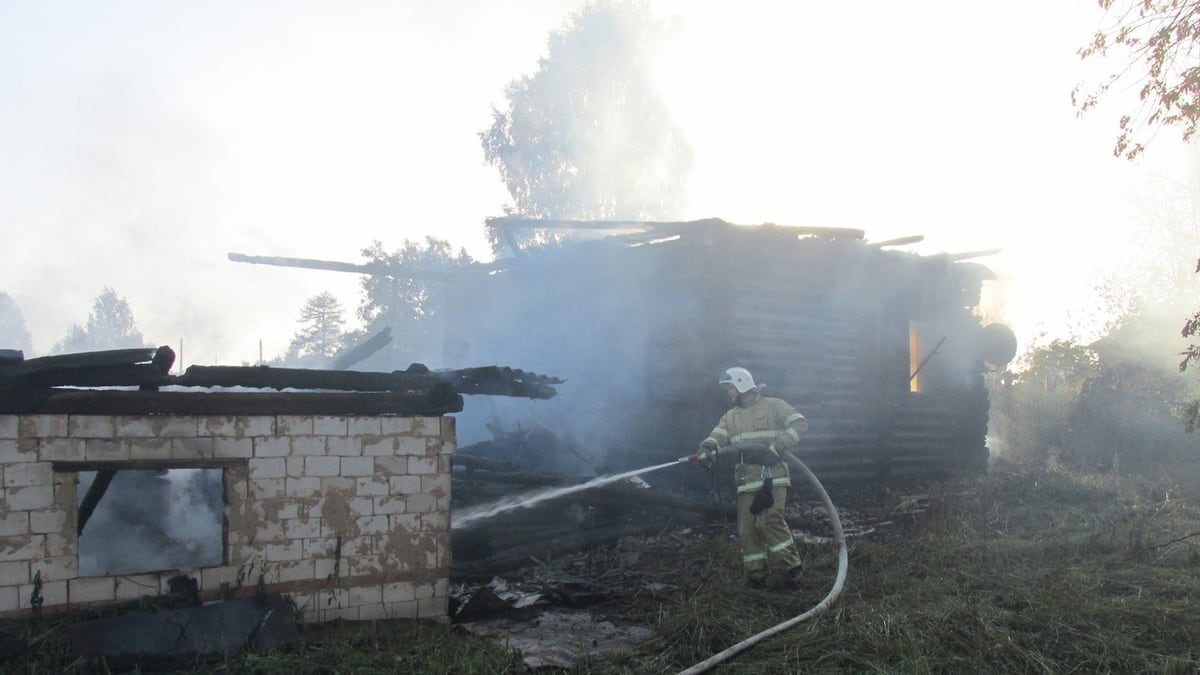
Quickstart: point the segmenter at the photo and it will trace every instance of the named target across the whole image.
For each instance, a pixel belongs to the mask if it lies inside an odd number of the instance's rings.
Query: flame
[[[921,342],[915,321],[909,323],[909,371],[910,375],[909,386],[911,392],[921,392],[921,375],[916,371],[921,361]]]

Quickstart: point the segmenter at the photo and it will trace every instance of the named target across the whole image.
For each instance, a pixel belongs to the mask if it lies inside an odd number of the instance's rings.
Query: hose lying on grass
[[[791,453],[783,450],[783,457],[802,472],[819,494],[829,515],[835,538],[838,545],[838,569],[832,588],[822,601],[807,611],[739,642],[681,672],[680,675],[690,675],[707,671],[724,661],[746,650],[764,640],[784,632],[828,609],[840,594],[843,588],[848,569],[848,552],[845,537],[838,513],[825,489],[808,467]]]

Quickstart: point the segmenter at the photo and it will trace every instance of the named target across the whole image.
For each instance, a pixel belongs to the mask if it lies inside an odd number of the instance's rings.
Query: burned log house
[[[906,480],[986,467],[988,402],[982,374],[1007,363],[1016,353],[1015,335],[1002,324],[983,325],[976,314],[983,283],[995,277],[988,268],[971,260],[996,251],[922,255],[901,250],[923,236],[872,242],[858,229],[778,226],[737,226],[718,219],[674,223],[565,221],[495,218],[487,222],[505,241],[514,232],[536,228],[566,232],[569,243],[536,249],[513,249],[513,255],[448,275],[328,261],[229,254],[234,261],[419,278],[445,286],[440,344],[425,347],[458,362],[515,363],[571,381],[569,391],[536,408],[517,400],[470,400],[458,420],[459,443],[479,457],[496,451],[532,470],[546,467],[588,474],[601,469],[630,469],[689,453],[729,404],[714,381],[725,368],[740,363],[809,418],[811,431],[801,447],[806,461],[823,480]],[[496,442],[498,426],[538,440],[533,450]]]
[[[442,300],[433,344],[419,346],[424,353],[442,354],[447,363],[510,363],[563,378],[571,384],[551,400],[472,398],[456,418],[455,509],[543,485],[659,464],[692,452],[729,406],[715,379],[730,365],[745,365],[772,395],[791,401],[811,422],[799,453],[826,486],[909,481],[986,468],[988,405],[983,373],[1012,359],[1017,347],[1012,331],[1000,324],[983,325],[975,311],[985,282],[995,276],[975,259],[993,251],[926,256],[903,250],[923,237],[870,242],[859,229],[736,225],[719,220],[680,222],[608,222],[505,219],[487,221],[501,239],[536,227],[564,234],[565,244],[522,250],[512,243],[510,256],[448,272],[304,259],[228,255],[232,261],[401,277],[431,283]],[[502,570],[633,534],[659,530],[666,520],[685,521],[703,512],[714,486],[709,474],[692,465],[643,476],[656,491],[617,484],[487,521],[487,526],[453,531],[455,577],[486,580]],[[732,488],[727,471],[720,494],[728,498]]]
[[[791,401],[811,422],[799,454],[825,484],[909,481],[986,468],[988,403],[983,374],[1015,356],[1015,336],[1002,324],[984,326],[975,312],[991,270],[972,260],[994,251],[921,255],[903,250],[923,237],[871,242],[861,230],[773,225],[739,226],[715,219],[686,222],[592,222],[497,218],[487,221],[503,241],[535,227],[565,234],[566,243],[527,250],[510,244],[512,255],[447,274],[330,261],[229,255],[234,261],[412,278],[435,284],[442,294],[440,342],[423,348],[458,363],[513,363],[561,377],[571,385],[551,400],[534,402],[513,398],[471,399],[457,417],[458,446],[455,500],[483,488],[471,478],[485,475],[510,481],[507,490],[520,490],[557,475],[586,476],[652,465],[691,453],[729,405],[715,380],[726,367],[744,364],[773,395]],[[467,571],[482,557],[481,575],[496,569],[501,555],[516,563],[524,553],[545,557],[550,515],[527,514],[510,522],[491,521],[477,548],[466,533],[456,533],[454,568]],[[604,538],[599,531],[627,534],[630,521],[660,522],[654,518],[631,518],[630,508],[653,501],[648,492],[587,497],[592,534],[576,531],[563,538],[594,543]],[[644,476],[647,481],[707,500],[709,475],[696,467]]]
[[[190,367],[181,375],[169,375],[175,357],[167,347],[24,359],[20,352],[0,351],[0,576],[0,618],[127,604],[145,607],[169,599],[197,602],[263,594],[288,596],[304,621],[446,617],[448,598],[451,458],[456,448],[454,420],[446,414],[462,410],[463,394],[553,397],[558,379],[499,367],[432,371],[418,364],[399,372],[345,372],[253,367]],[[87,571],[80,560],[89,536],[103,549],[122,549],[118,531],[111,540],[93,519],[113,496],[121,476],[147,474],[146,482],[159,483],[158,474],[197,469],[218,472],[215,542],[191,542],[173,566],[158,562],[157,551],[130,551],[133,569]],[[132,530],[169,517],[186,519],[193,504],[175,508],[151,488],[135,497],[149,507],[123,526]],[[215,545],[215,557],[198,561],[194,545]],[[79,488],[80,474],[95,474],[84,495]]]

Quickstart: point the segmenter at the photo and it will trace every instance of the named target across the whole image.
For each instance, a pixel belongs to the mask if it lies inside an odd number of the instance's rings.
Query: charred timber
[[[365,415],[420,415],[439,416],[463,410],[463,398],[448,385],[443,384],[424,392],[289,392],[285,393],[225,392],[215,393],[54,389],[42,391],[36,399],[25,399],[18,404],[5,401],[0,395],[0,411],[9,409],[22,414],[80,414],[113,415],[167,414],[176,415]]]
[[[552,385],[562,383],[561,379],[494,366],[444,371],[430,371],[416,363],[406,371],[380,372],[334,371],[267,367],[191,366],[176,382],[182,386],[267,388],[279,390],[288,389],[319,389],[349,391],[402,392],[417,392],[448,385],[461,394],[502,395],[546,399],[557,393]]]
[[[392,327],[388,326],[364,341],[338,355],[331,365],[333,370],[345,370],[369,357],[390,343],[392,339],[390,332]]]
[[[406,265],[377,263],[360,264],[316,259],[273,256],[255,256],[232,252],[226,254],[230,261],[244,263],[334,271],[400,278],[407,278],[437,281],[449,281],[453,276],[447,272],[414,267]]]
[[[123,387],[156,388],[172,384],[172,378],[163,374],[153,365],[137,365],[109,366],[68,370],[57,370],[18,376],[0,375],[0,386],[15,388],[43,388],[64,386],[87,387]]]
[[[486,579],[498,573],[528,565],[532,558],[544,560],[615,542],[625,537],[658,533],[671,522],[692,525],[709,520],[722,513],[709,504],[662,490],[637,488],[623,483],[616,483],[531,507],[500,514],[487,521],[487,527],[451,528],[452,565],[456,575],[466,579]]]
[[[93,369],[114,368],[144,364],[152,365],[164,375],[168,373],[176,355],[169,346],[95,351],[49,356],[30,359],[8,359],[0,360],[0,378],[24,377],[51,373]]]
[[[115,469],[105,469],[98,471],[84,498],[80,503],[77,516],[77,535],[81,535],[89,519],[110,485],[116,473]]]
[[[0,363],[0,399],[19,398],[18,392],[62,386],[91,387],[137,387],[150,390],[173,383],[169,373],[176,356],[170,347],[163,346],[158,348],[145,348],[101,351],[43,357],[32,359]]]
[[[193,413],[198,414],[441,414],[462,411],[462,394],[503,395],[546,399],[554,396],[561,379],[498,366],[432,371],[419,363],[392,373],[253,367],[192,366],[181,376],[168,375],[175,356],[168,346],[155,349],[118,350],[75,354],[0,363],[0,412],[22,414],[37,412],[89,412],[95,414]],[[219,392],[195,394],[173,391],[156,396],[130,396],[133,392],[120,389],[87,389],[135,387],[148,395],[165,386],[194,387],[237,387],[299,391],[282,394]]]
[[[510,462],[500,461],[489,458],[463,453],[466,449],[475,446],[460,447],[454,456],[453,464],[465,467],[469,472],[478,469],[486,471],[494,471],[498,472],[513,471],[517,469],[516,465]]]

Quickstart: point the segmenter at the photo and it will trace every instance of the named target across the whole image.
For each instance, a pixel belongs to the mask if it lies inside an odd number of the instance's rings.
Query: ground
[[[1074,473],[1064,468],[995,466],[985,475],[951,477],[918,485],[830,489],[849,536],[849,571],[845,588],[826,612],[736,657],[744,672],[1200,672],[1200,616],[1193,610],[1200,600],[1200,461],[1190,459],[1138,475]],[[749,637],[810,610],[824,599],[836,577],[837,555],[820,502],[800,493],[789,500],[788,518],[808,564],[807,587],[785,593],[747,589],[742,583],[733,521],[723,516],[686,523],[668,523],[654,533],[635,535],[550,560],[537,559],[505,573],[493,592],[504,600],[529,606],[464,617],[459,625],[521,649],[527,666],[572,664],[583,672],[674,672],[700,662]],[[489,582],[457,584],[456,597],[468,600]],[[567,625],[558,617],[581,614],[589,619]]]
[[[1200,503],[1200,457],[1144,466],[1142,473],[1079,473],[1060,466],[993,467],[988,473],[899,486],[828,486],[849,537],[846,585],[827,610],[732,657],[718,672],[920,672],[925,673],[1200,672]],[[807,613],[827,596],[837,574],[837,549],[829,540],[830,524],[815,497],[798,492],[789,500],[788,517],[807,563],[807,586],[785,593],[744,586],[732,519],[722,510],[697,510],[672,501],[617,491],[524,510],[489,526],[489,536],[468,538],[466,550],[479,553],[453,583],[452,623],[414,626],[403,622],[310,626],[301,646],[178,672],[254,672],[258,673],[399,672],[512,673],[567,670],[585,675],[678,672],[726,652],[748,638]],[[39,628],[36,647],[21,660],[6,662],[0,672],[65,672],[65,662]],[[622,534],[631,519],[655,529]],[[484,562],[503,562],[488,576]],[[553,531],[548,522],[568,525]],[[549,547],[559,540],[569,549]]]
[[[688,518],[690,525],[673,521],[661,511],[661,530],[652,533],[624,536],[608,544],[591,546],[546,560],[531,556],[527,563],[484,581],[455,583],[451,609],[454,622],[472,634],[494,638],[520,651],[527,666],[568,668],[583,659],[628,650],[653,636],[652,626],[665,606],[679,590],[692,584],[708,568],[715,553],[737,560],[736,517],[730,512],[705,519]],[[864,509],[838,508],[847,540],[869,537],[882,539],[919,516],[929,504],[927,493],[902,494],[884,490]],[[797,542],[808,552],[821,551],[828,557],[835,549],[829,518],[821,500],[794,494],[785,511]],[[810,574],[809,591],[832,585],[836,576],[827,564],[820,574]],[[570,514],[580,508],[578,501],[556,505]],[[735,568],[725,576],[739,574]]]

